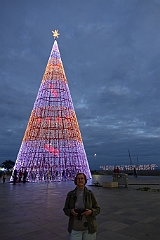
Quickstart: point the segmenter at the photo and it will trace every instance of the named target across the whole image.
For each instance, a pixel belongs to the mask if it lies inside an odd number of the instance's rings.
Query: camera
[[[75,212],[78,213],[78,217],[77,215],[78,219],[78,220],[82,220],[82,215],[81,214],[87,210],[85,209],[74,209]]]

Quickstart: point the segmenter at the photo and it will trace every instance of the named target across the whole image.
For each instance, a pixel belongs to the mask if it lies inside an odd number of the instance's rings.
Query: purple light
[[[58,181],[70,179],[74,179],[76,172],[84,172],[89,179],[91,175],[82,139],[77,120],[73,104],[64,70],[59,51],[57,41],[55,40],[46,68],[34,105],[18,155],[14,169],[20,170],[24,171],[26,169],[28,173],[28,181],[46,181],[48,175],[50,181]]]

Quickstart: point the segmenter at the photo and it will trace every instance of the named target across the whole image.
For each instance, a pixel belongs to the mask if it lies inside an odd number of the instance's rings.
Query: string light
[[[27,169],[28,173],[28,181],[59,181],[69,179],[73,179],[77,172],[84,172],[89,179],[91,175],[82,139],[72,100],[69,89],[67,80],[61,58],[58,46],[57,41],[55,40],[49,58],[42,80],[29,120],[22,142],[16,161],[15,167],[18,171]],[[59,35],[58,30],[53,31],[54,39],[58,38]],[[48,180],[48,176],[50,176]]]

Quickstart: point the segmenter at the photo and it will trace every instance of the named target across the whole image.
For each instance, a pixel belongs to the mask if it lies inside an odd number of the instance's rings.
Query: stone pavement
[[[18,184],[14,185],[7,182],[3,184],[1,180],[0,185],[0,239],[7,240],[19,240],[23,239],[32,240],[67,240],[68,236],[67,229],[68,217],[63,214],[63,207],[67,192],[71,190],[75,187],[73,181],[69,182],[34,183]],[[160,176],[154,177],[137,177],[129,176],[129,187],[120,186],[112,189],[99,187],[91,186],[94,182],[112,181],[111,176],[101,176],[95,175],[92,180],[89,180],[87,184],[88,188],[94,191],[102,211],[97,217],[98,227],[97,240],[102,240],[106,239],[111,240],[120,239],[124,240],[128,239],[133,240],[159,239],[160,233],[160,192],[144,191],[139,191],[135,189],[146,186],[152,189],[160,189]]]

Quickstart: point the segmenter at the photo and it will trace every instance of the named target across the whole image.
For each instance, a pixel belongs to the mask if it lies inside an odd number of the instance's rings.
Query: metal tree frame
[[[82,139],[72,100],[69,89],[57,42],[55,39],[51,52],[39,90],[34,105],[22,142],[17,158],[14,169],[18,171],[23,170],[21,171],[27,170],[28,174],[28,181],[60,181],[74,178],[77,172],[82,172],[86,174],[87,178],[91,178],[91,175]]]

